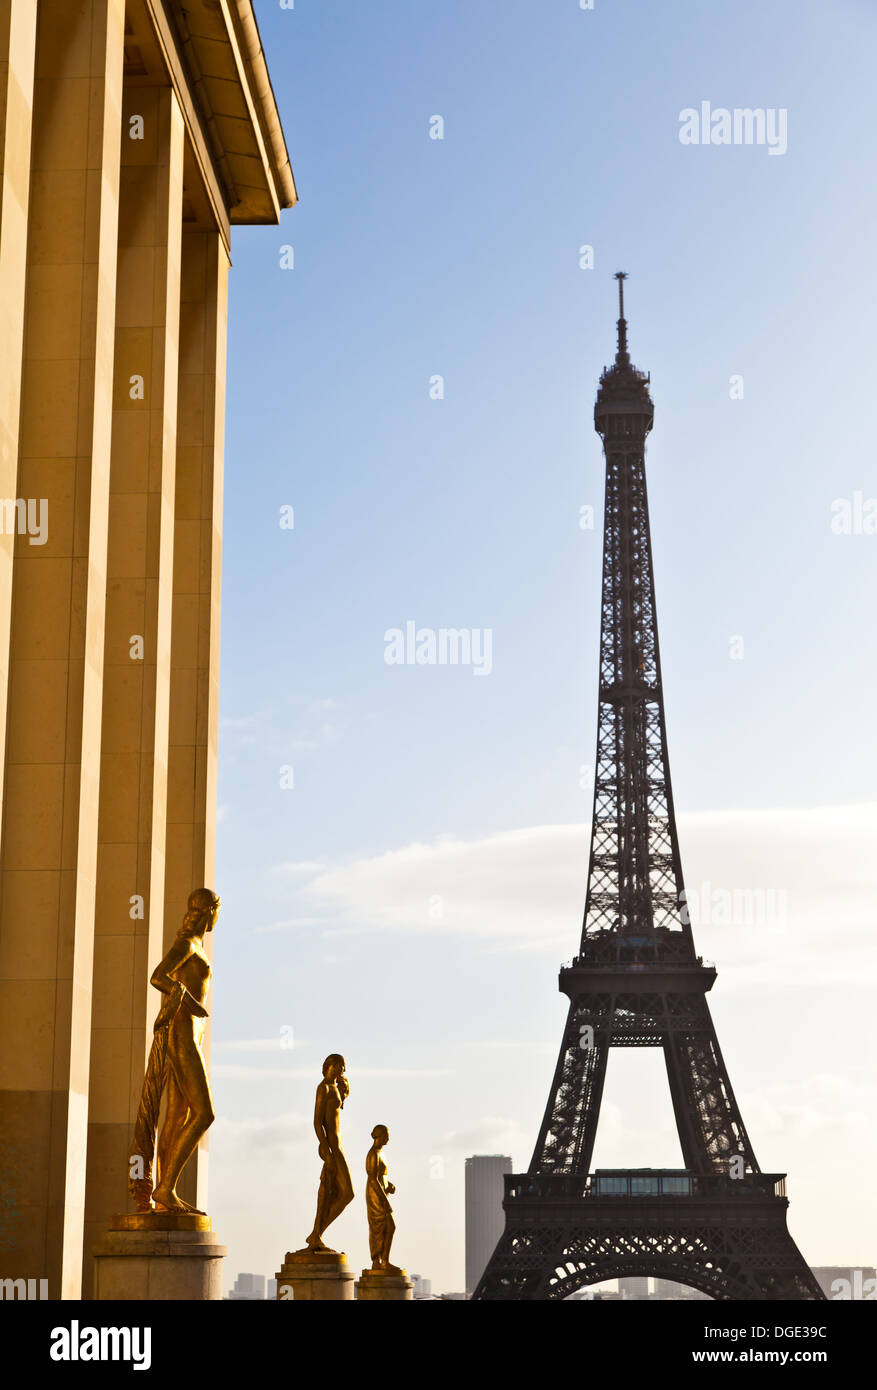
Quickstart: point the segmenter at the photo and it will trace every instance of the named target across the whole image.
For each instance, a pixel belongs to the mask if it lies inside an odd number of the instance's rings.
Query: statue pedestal
[[[391,1274],[369,1269],[363,1271],[356,1285],[357,1301],[412,1301],[414,1284],[404,1271],[398,1274]]]
[[[209,1217],[192,1213],[166,1213],[150,1212],[111,1217],[109,1229],[94,1247],[94,1299],[102,1301],[222,1300],[222,1262],[227,1249],[216,1242]]]
[[[281,1269],[277,1274],[277,1301],[352,1301],[354,1274],[348,1265],[346,1255],[341,1252],[311,1251],[307,1249],[287,1254]]]

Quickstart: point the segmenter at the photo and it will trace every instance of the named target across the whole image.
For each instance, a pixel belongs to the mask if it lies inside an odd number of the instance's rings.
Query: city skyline
[[[839,1301],[873,1301],[877,1296],[877,1271],[874,1266],[831,1265],[827,1266],[813,1266],[812,1270],[827,1297]],[[623,1291],[626,1285],[642,1283],[648,1286],[648,1293],[630,1293],[632,1297],[708,1299],[708,1297],[685,1285],[662,1278],[633,1276],[596,1282],[571,1297],[580,1299],[603,1290]],[[227,1291],[224,1297],[232,1299],[269,1299],[275,1296],[276,1278],[262,1274],[242,1273],[231,1275],[226,1271],[225,1280]],[[449,1290],[432,1291],[430,1278],[411,1272],[410,1276],[415,1282],[414,1298],[439,1298],[455,1291]],[[496,1159],[498,1155],[470,1155],[467,1164],[480,1160]]]

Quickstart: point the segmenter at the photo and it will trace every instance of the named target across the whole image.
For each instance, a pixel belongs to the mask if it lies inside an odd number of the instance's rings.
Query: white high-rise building
[[[508,1155],[479,1155],[465,1159],[465,1275],[467,1296],[471,1297],[504,1228],[504,1214],[502,1206],[504,1190],[503,1176],[512,1172],[512,1160]]]
[[[642,1276],[627,1276],[619,1279],[618,1283],[619,1291],[624,1299],[634,1299],[643,1300],[649,1298],[649,1278]]]

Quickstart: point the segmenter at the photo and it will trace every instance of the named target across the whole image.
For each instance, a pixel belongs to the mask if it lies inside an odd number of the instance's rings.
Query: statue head
[[[337,1086],[339,1093],[342,1107],[350,1091],[349,1083],[345,1074],[346,1064],[344,1057],[340,1054],[330,1054],[324,1061],[322,1069],[324,1081]]]
[[[382,1147],[389,1142],[389,1132],[386,1126],[380,1124],[375,1126],[370,1135],[378,1148]]]
[[[220,897],[207,888],[200,888],[189,894],[186,913],[181,931],[186,935],[200,934],[213,930],[220,907]]]

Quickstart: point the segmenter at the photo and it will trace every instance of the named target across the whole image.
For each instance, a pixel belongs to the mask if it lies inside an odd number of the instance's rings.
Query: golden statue
[[[152,974],[150,983],[165,996],[154,1026],[154,1036],[135,1127],[129,1171],[129,1188],[138,1212],[186,1212],[202,1214],[181,1199],[174,1190],[185,1165],[214,1118],[213,1102],[201,1045],[207,1012],[204,1006],[212,970],[203,946],[204,934],[214,929],[221,901],[210,889],[202,888],[190,893],[183,923],[172,946]],[[162,1095],[166,1094],[165,1118],[156,1142]],[[157,1148],[157,1182],[153,1190],[152,1161]]]
[[[387,1166],[380,1151],[389,1141],[389,1130],[383,1125],[377,1125],[372,1131],[373,1144],[366,1157],[366,1202],[369,1230],[369,1245],[373,1272],[399,1275],[405,1272],[389,1262],[390,1249],[395,1232],[395,1224],[388,1195],[395,1194],[395,1186],[387,1180]]]
[[[314,1117],[314,1127],[319,1143],[319,1156],[323,1160],[314,1227],[306,1242],[307,1250],[314,1253],[321,1252],[337,1254],[324,1244],[322,1237],[326,1230],[353,1198],[352,1180],[342,1145],[340,1125],[340,1112],[349,1093],[349,1085],[345,1072],[345,1059],[339,1054],[330,1054],[322,1065],[323,1078],[317,1087]]]

